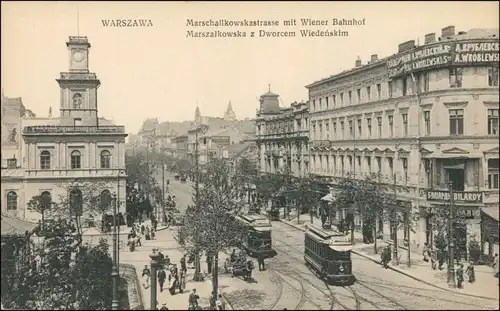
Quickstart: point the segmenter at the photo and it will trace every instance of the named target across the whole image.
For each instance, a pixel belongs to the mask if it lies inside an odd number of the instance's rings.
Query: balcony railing
[[[47,126],[41,125],[39,126],[26,126],[23,130],[23,134],[60,134],[69,133],[73,134],[77,133],[90,134],[112,134],[125,133],[125,126]]]

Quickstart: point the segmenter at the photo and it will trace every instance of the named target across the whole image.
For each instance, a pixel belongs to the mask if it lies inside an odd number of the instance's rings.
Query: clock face
[[[79,62],[83,61],[84,58],[84,54],[80,52],[75,52],[73,55],[73,57],[74,61]]]

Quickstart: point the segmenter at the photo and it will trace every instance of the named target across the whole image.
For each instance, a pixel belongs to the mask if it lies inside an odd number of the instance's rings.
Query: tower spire
[[[272,85],[268,84],[268,92],[271,92],[271,86]]]

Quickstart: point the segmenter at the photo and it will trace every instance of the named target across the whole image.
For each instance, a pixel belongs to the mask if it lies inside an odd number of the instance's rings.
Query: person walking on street
[[[474,283],[475,281],[475,270],[474,263],[471,261],[470,260],[468,267],[467,267],[465,272],[467,273],[468,277],[469,284],[470,283]]]
[[[494,257],[493,263],[492,267],[493,265],[494,272],[494,276],[498,278],[499,276],[499,256],[497,252]]]
[[[179,292],[182,294],[185,288],[186,276],[186,271],[185,271],[181,269],[181,270],[179,274]]]
[[[167,278],[166,273],[164,269],[160,269],[158,272],[158,281],[160,288],[160,292],[163,292],[163,289],[166,278]]]
[[[462,289],[463,287],[464,275],[463,264],[459,264],[459,266],[457,270],[456,271],[457,284],[457,288]]]
[[[437,266],[437,254],[436,250],[432,249],[434,250],[431,250],[431,266],[432,270],[436,270]]]
[[[194,310],[198,309],[198,302],[199,296],[196,291],[194,288],[189,296],[189,308],[190,310]]]
[[[264,254],[261,252],[259,252],[257,259],[258,261],[259,271],[265,271],[265,264],[264,259],[265,261]]]
[[[184,254],[181,259],[180,262],[182,272],[183,270],[186,274],[187,270],[186,259],[186,255]]]
[[[212,273],[212,269],[213,261],[211,254],[207,254],[206,257],[207,269],[207,273],[210,274]]]
[[[430,251],[429,247],[427,243],[424,243],[423,252],[423,261],[425,262],[429,262],[430,252]]]
[[[148,266],[149,265],[145,265],[145,266],[142,273],[142,282],[143,286],[145,289],[149,288],[149,287],[151,272]]]

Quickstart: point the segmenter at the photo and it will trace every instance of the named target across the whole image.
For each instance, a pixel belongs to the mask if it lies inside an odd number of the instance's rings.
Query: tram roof
[[[321,241],[326,244],[330,244],[330,248],[337,251],[349,251],[353,248],[347,237],[341,231],[335,230],[324,229],[314,225],[308,225],[306,234],[313,235],[316,239]]]
[[[269,219],[265,216],[256,214],[245,214],[237,216],[237,218],[254,226],[271,226],[271,223]]]

